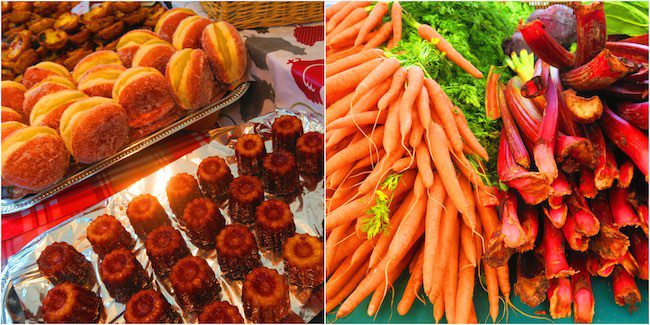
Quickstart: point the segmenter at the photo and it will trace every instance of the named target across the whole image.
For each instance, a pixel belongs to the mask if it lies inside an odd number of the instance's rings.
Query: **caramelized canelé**
[[[295,193],[300,187],[299,174],[295,160],[295,158],[287,151],[280,149],[270,154],[265,157],[263,165],[263,177],[265,189],[272,194],[285,195]]]
[[[170,276],[171,283],[180,306],[186,311],[190,313],[198,312],[202,310],[204,306],[214,301],[219,300],[221,288],[216,279],[215,273],[204,259],[196,256],[188,256],[179,260],[172,269]]]
[[[261,174],[263,159],[267,154],[263,139],[258,134],[246,134],[239,138],[235,146],[235,152],[238,165],[238,170],[240,175],[256,175]]]
[[[277,252],[281,252],[283,243],[286,239],[294,234],[296,229],[294,221],[293,215],[288,204],[282,201],[273,199],[264,202],[256,209],[256,218],[254,227],[258,245],[262,248]]]
[[[304,174],[319,175],[323,173],[324,159],[324,137],[322,133],[316,132],[307,132],[298,139],[296,145],[296,158],[299,170]]]
[[[134,244],[134,240],[119,221],[114,216],[105,214],[94,219],[86,229],[86,237],[91,244],[94,251],[96,253],[102,258],[107,254],[116,249],[121,248],[131,249]]]
[[[148,276],[142,266],[131,251],[124,248],[119,248],[107,254],[100,264],[99,271],[101,278],[110,294],[116,301],[124,303],[135,293],[149,286]]]
[[[187,204],[193,200],[193,199],[201,197],[201,193],[196,179],[192,176],[186,173],[179,173],[171,178],[168,183],[166,188],[166,192],[170,206],[174,214],[178,217],[182,216],[184,210]]]
[[[283,247],[283,256],[285,268],[285,272],[288,276],[289,284],[303,288],[308,288],[315,287],[323,283],[323,263],[324,251],[322,241],[316,237],[305,234],[296,234],[295,236],[288,238]]]
[[[278,322],[288,315],[290,311],[289,290],[284,278],[277,271],[263,267],[260,267],[255,269],[246,276],[242,289],[242,300],[246,317],[250,320],[256,323],[274,323]]]
[[[197,198],[190,202],[186,207],[180,220],[181,224],[185,226],[187,230],[187,234],[192,242],[196,245],[203,248],[214,248],[216,235],[225,227],[225,219],[220,212],[218,207],[212,200],[205,198]]]
[[[225,301],[216,301],[204,307],[202,312],[198,318],[199,323],[216,324],[243,324],[244,320],[239,312],[238,308]]]
[[[146,239],[149,232],[158,227],[164,225],[170,225],[171,223],[166,212],[159,202],[156,197],[149,194],[143,194],[134,198],[129,204],[126,211],[127,216],[136,233],[142,240]]]
[[[252,176],[240,176],[234,179],[229,188],[229,214],[232,219],[237,222],[247,224],[252,224],[254,220],[256,208],[264,201],[264,192],[262,184],[258,179]]]
[[[213,156],[205,159],[200,163],[197,172],[197,174],[201,188],[205,196],[206,196],[217,202],[222,202],[227,199],[228,191],[228,187],[234,178],[225,160],[219,157]]]
[[[45,323],[98,323],[102,304],[101,299],[93,292],[71,282],[65,282],[57,285],[48,292],[42,303],[42,310]]]
[[[260,265],[260,258],[253,234],[249,231],[247,227],[239,224],[234,224],[226,226],[217,237],[217,241],[216,245],[218,262],[221,268],[222,273],[226,276],[233,279],[240,279],[254,268]]]
[[[283,149],[291,153],[295,153],[296,142],[303,132],[302,122],[296,116],[284,115],[286,116],[281,116],[275,119],[272,128],[272,143],[273,151],[277,151],[279,149]]]
[[[186,256],[190,255],[190,251],[181,235],[179,231],[169,225],[165,225],[152,230],[145,242],[145,249],[154,270],[157,275],[163,277],[167,276],[176,262]]]
[[[180,315],[174,311],[168,301],[158,292],[152,289],[145,289],[147,290],[142,290],[132,296],[127,303],[124,316],[127,323],[155,323],[162,324],[177,323],[181,322]]]
[[[94,278],[91,263],[78,251],[70,245],[64,242],[55,242],[46,247],[40,255],[37,261],[39,271],[53,283],[72,282],[84,286],[90,284]]]

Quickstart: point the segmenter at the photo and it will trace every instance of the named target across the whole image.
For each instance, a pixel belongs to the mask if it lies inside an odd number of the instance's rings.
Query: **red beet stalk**
[[[567,86],[576,90],[585,91],[597,90],[605,88],[611,85],[629,73],[635,71],[639,67],[626,60],[621,59],[611,54],[609,50],[604,49],[589,62],[576,68],[563,73],[562,76],[562,82]]]
[[[593,236],[597,234],[600,228],[600,223],[596,217],[592,212],[587,204],[586,199],[582,196],[578,195],[574,192],[570,199],[568,203],[570,214],[574,216],[576,225],[576,231],[581,234],[585,236],[589,237]]]
[[[565,254],[564,241],[561,231],[553,226],[548,219],[544,219],[544,231],[542,241],[542,253],[544,258],[545,274],[548,279],[566,277],[577,272],[569,267]]]
[[[603,2],[594,2],[588,5],[578,4],[573,7],[576,18],[576,25],[577,45],[575,63],[576,66],[580,66],[588,62],[601,52],[605,45],[607,39],[606,22]]]
[[[627,121],[631,124],[640,129],[647,130],[648,128],[648,101],[640,103],[625,102],[621,103],[617,106],[616,113],[622,118]]]
[[[629,83],[620,81],[602,90],[604,94],[615,99],[629,101],[637,102],[648,101],[648,83]]]
[[[614,270],[612,280],[613,291],[616,304],[620,306],[629,305],[629,311],[636,310],[636,303],[641,302],[641,295],[633,276],[620,266],[616,266]]]
[[[549,310],[550,312],[550,316],[555,319],[569,317],[571,314],[571,307],[573,296],[571,282],[566,276],[561,278],[550,279],[547,294],[550,306]]]
[[[631,244],[631,252],[638,265],[639,270],[638,275],[640,279],[648,280],[648,239],[646,235],[641,231],[637,229],[632,229],[631,233],[629,237]]]
[[[641,223],[633,207],[628,200],[629,191],[625,188],[612,187],[609,192],[609,201],[613,219],[613,225],[619,228],[627,226],[639,226]]]
[[[505,135],[508,144],[514,159],[518,164],[527,169],[530,169],[530,159],[525,145],[520,135],[507,103],[505,92],[505,87],[499,84],[498,93],[499,106],[501,107],[501,113],[503,126],[502,131]]]
[[[587,270],[592,276],[609,277],[613,271],[617,263],[615,259],[606,259],[599,256],[590,252],[589,251],[587,261]]]
[[[594,125],[585,125],[585,132],[588,138],[593,145],[596,162],[596,166],[594,170],[594,184],[597,190],[603,190],[611,187],[616,179],[619,177],[619,171],[617,167],[616,159],[610,147],[606,144],[602,131],[598,125],[592,124]]]
[[[644,204],[640,204],[637,208],[637,214],[641,222],[641,226],[646,235],[648,234],[648,205]]]
[[[551,184],[552,190],[548,200],[549,206],[552,208],[559,208],[564,202],[564,197],[572,193],[572,189],[564,173],[560,172],[557,177]]]
[[[620,171],[618,179],[617,186],[623,188],[628,188],[630,185],[633,179],[634,175],[634,170],[635,168],[633,163],[627,159],[626,158],[622,164],[621,163]]]
[[[634,43],[639,44],[646,45],[647,47],[649,38],[647,33],[645,34],[628,38],[621,40],[620,42]]]
[[[648,63],[649,47],[646,45],[627,42],[607,42],[605,47],[615,56],[622,57],[634,61],[638,63]]]
[[[568,213],[568,206],[563,202],[560,206],[553,208],[548,209],[544,208],[545,215],[555,228],[562,228],[566,221]]]
[[[523,84],[519,77],[515,76],[509,80],[506,86],[505,92],[507,104],[511,113],[522,132],[525,138],[531,142],[535,141],[541,125],[542,117],[532,100],[522,96],[519,90]]]
[[[627,75],[623,78],[622,78],[620,82],[636,83],[647,84],[647,82],[649,78],[649,73],[648,64],[646,63],[642,63],[640,68],[635,72]]]
[[[519,247],[525,243],[526,235],[521,226],[517,212],[517,199],[512,191],[506,191],[505,198],[503,204],[503,209],[501,214],[502,220],[502,227],[501,231],[504,236],[504,243],[506,247],[513,248]]]
[[[593,145],[589,140],[583,137],[564,135],[560,134],[557,139],[555,150],[555,155],[557,162],[561,163],[562,170],[568,173],[573,173],[579,171],[580,166],[586,166],[590,168],[594,168],[596,162]]]
[[[580,194],[587,198],[593,198],[597,195],[598,191],[595,181],[595,176],[593,172],[589,169],[585,167],[581,167],[580,170],[578,190]]]
[[[560,68],[565,68],[573,66],[575,62],[575,58],[574,54],[570,52],[563,47],[548,33],[546,31],[542,22],[538,20],[533,21],[525,24],[521,21],[520,21],[518,28],[527,44],[530,49],[541,59],[551,65]]]
[[[558,118],[559,102],[558,98],[560,95],[557,82],[559,71],[557,68],[551,66],[550,71],[549,86],[546,92],[546,107],[543,115],[541,124],[533,152],[535,163],[540,173],[544,175],[551,184],[557,177],[558,171],[554,155],[554,151],[556,139]]]
[[[574,321],[577,323],[591,323],[593,319],[595,302],[589,273],[587,272],[586,261],[586,256],[583,254],[571,254],[571,266],[579,272],[571,276],[571,281],[573,292],[573,305]]]
[[[537,237],[539,229],[539,225],[538,212],[536,207],[529,205],[524,205],[522,214],[520,214],[520,223],[522,228],[525,235],[525,240],[523,244],[516,249],[520,253],[532,250],[534,247],[535,241]]]
[[[589,246],[590,250],[594,252],[604,259],[617,259],[622,257],[628,250],[630,243],[629,238],[613,226],[613,220],[608,201],[603,193],[593,200],[590,203],[591,210],[599,221],[600,223],[600,232],[590,241]]]
[[[649,166],[648,153],[648,137],[644,133],[622,118],[617,115],[606,106],[600,122],[604,132],[610,140],[630,158],[641,171],[645,177],[645,180],[648,181],[648,170]]]
[[[566,218],[566,220],[561,230],[570,248],[575,251],[584,252],[588,249],[589,243],[589,237],[582,234],[577,231],[577,227],[575,215],[573,213],[569,213]]]

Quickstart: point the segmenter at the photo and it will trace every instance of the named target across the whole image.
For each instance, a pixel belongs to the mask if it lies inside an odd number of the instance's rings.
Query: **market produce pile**
[[[580,322],[592,322],[595,303],[590,276],[613,276],[615,303],[634,306],[641,298],[633,277],[647,279],[647,37],[607,39],[603,4],[562,6],[536,11],[524,22],[534,9],[523,4],[423,2],[403,3],[340,2],[327,8],[327,137],[327,258],[327,313],[336,309],[336,318],[347,316],[367,297],[371,296],[367,314],[375,316],[397,277],[408,267],[410,276],[396,311],[405,316],[422,289],[433,306],[433,319],[464,323],[477,321],[473,298],[476,277],[487,291],[491,321],[500,319],[499,300],[512,307],[508,261],[517,260],[514,291],[526,305],[537,306],[548,298],[552,318],[571,317]],[[557,18],[553,33],[545,28],[550,19]],[[559,24],[573,21],[574,31]],[[553,41],[559,31],[563,38]]]

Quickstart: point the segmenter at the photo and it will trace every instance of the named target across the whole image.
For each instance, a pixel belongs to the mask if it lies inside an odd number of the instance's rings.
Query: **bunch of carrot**
[[[463,112],[455,106],[436,81],[425,76],[426,72],[417,66],[402,67],[400,61],[375,48],[388,41],[388,46],[396,46],[402,33],[385,34],[377,44],[373,39],[388,24],[401,25],[401,10],[396,2],[392,4],[391,21],[381,25],[382,18],[389,10],[388,5],[379,1],[365,18],[348,19],[356,10],[362,18],[369,3],[350,2],[336,4],[327,10],[328,47],[326,73],[327,110],[326,115],[326,170],[327,202],[326,311],[330,312],[338,306],[337,317],[347,316],[366,298],[372,295],[367,315],[375,315],[394,281],[408,267],[410,278],[396,311],[402,315],[407,313],[422,289],[432,304],[436,322],[445,316],[449,322],[467,323],[477,321],[473,295],[477,272],[484,271],[490,306],[490,315],[495,322],[499,313],[499,292],[508,300],[510,289],[507,265],[496,268],[485,265],[481,260],[485,245],[483,238],[491,238],[500,223],[495,206],[497,202],[492,189],[484,183],[472,160],[481,168],[481,159],[488,160],[488,155],[469,128]]]

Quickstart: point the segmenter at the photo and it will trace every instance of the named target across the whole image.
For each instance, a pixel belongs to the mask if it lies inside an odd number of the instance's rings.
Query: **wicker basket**
[[[312,22],[323,21],[324,17],[324,1],[299,1],[295,2],[291,1],[218,1],[216,2],[199,2],[207,14],[213,19],[226,21],[232,24],[238,29],[279,26]]]

